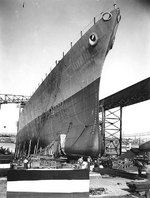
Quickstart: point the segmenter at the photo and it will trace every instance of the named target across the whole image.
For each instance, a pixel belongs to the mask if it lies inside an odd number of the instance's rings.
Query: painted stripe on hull
[[[65,193],[82,192],[88,192],[89,190],[89,180],[37,180],[31,181],[8,181],[7,186],[7,191],[10,192],[33,192],[58,193]]]
[[[59,194],[61,193],[33,193],[17,192],[10,192],[8,193],[7,194],[7,198],[87,198],[89,197],[89,193],[85,192],[86,193],[68,193],[70,194],[64,193]]]
[[[8,164],[0,164],[0,169],[3,168],[10,168],[10,163]]]

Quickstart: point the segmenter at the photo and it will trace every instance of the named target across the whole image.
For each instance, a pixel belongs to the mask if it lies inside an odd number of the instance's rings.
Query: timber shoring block
[[[97,168],[99,167],[95,168],[94,167],[93,171],[96,172],[100,173],[101,175],[108,174],[108,175],[120,177],[129,179],[133,179],[133,180],[137,179],[141,179],[145,177],[144,175],[139,176],[139,175],[134,173],[130,173],[126,171],[117,169],[105,168]]]
[[[141,182],[137,181],[139,182],[133,181],[129,182],[126,183],[129,188],[132,192],[135,192],[148,191],[150,190],[150,181],[139,181]]]

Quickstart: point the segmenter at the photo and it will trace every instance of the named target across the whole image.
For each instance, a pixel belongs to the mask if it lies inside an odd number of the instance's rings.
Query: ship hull
[[[20,151],[28,153],[29,145],[32,139],[31,148],[31,153],[35,153],[35,146],[37,150],[45,147],[51,143],[51,152],[56,154],[61,148],[60,142],[60,138],[61,134],[66,135],[64,148],[62,148],[65,154],[69,156],[74,155],[81,155],[96,157],[102,152],[103,148],[103,142],[99,128],[98,110],[99,92],[99,83],[100,79],[98,79],[91,84],[63,102],[63,104],[59,106],[54,110],[47,111],[42,115],[31,122],[22,129],[18,135],[17,142],[20,148],[19,149]]]
[[[103,138],[99,129],[98,107],[99,95],[99,85],[103,66],[105,58],[109,50],[112,48],[119,21],[120,13],[119,9],[115,9],[110,13],[105,13],[108,15],[108,19],[103,18],[94,23],[94,24],[78,41],[58,63],[54,69],[50,73],[32,96],[22,111],[19,118],[19,129],[17,134],[16,149],[16,154],[19,155],[23,153],[27,155],[34,153],[48,146],[51,154],[57,155],[58,153],[62,153],[68,156],[87,156],[96,157],[103,153],[104,148],[103,143]]]

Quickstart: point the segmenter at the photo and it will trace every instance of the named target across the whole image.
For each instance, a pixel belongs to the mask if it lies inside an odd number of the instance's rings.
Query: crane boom
[[[24,104],[29,100],[30,96],[19,95],[7,94],[0,94],[0,105],[3,104],[18,103]]]

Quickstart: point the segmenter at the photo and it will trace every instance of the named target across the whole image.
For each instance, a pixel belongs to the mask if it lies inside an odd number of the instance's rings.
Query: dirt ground
[[[103,198],[101,197],[108,198],[140,198],[138,197],[143,198],[145,197],[144,193],[139,194],[137,193],[132,193],[130,192],[128,187],[126,184],[126,182],[129,182],[133,180],[117,177],[113,177],[106,175],[101,176],[100,174],[96,173],[91,173],[90,176],[90,189],[97,188],[95,189],[99,189],[100,187],[101,192],[97,194],[95,192],[95,195],[92,195],[92,193],[90,193],[90,197],[93,198]]]
[[[0,178],[0,198],[6,198],[7,182],[7,178],[3,177],[4,178]]]
[[[135,193],[135,194],[129,192],[129,188],[126,184],[126,182],[132,181],[130,179],[126,179],[117,177],[111,177],[107,175],[105,175],[101,176],[100,174],[92,172],[91,174],[90,172],[90,198],[103,198],[101,197],[108,198],[119,198],[117,197],[124,198],[143,198],[146,196],[143,194],[139,194]],[[0,179],[0,198],[6,198],[7,184],[7,178],[5,177],[1,178]],[[96,192],[95,190],[96,188]]]

